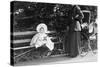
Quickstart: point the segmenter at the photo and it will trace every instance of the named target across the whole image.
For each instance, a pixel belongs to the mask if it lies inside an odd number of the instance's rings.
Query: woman
[[[49,32],[47,30],[47,26],[43,23],[39,24],[37,27],[37,31],[38,33],[34,36],[33,37],[31,41],[30,45],[35,47],[36,49],[40,54],[42,56],[46,54],[49,55],[50,53],[54,48],[54,44],[51,40],[50,37],[48,37],[46,33]],[[48,52],[49,52],[49,53],[48,54]]]
[[[75,57],[79,54],[78,50],[79,48],[78,47],[80,43],[81,38],[80,40],[80,34],[81,28],[82,18],[84,17],[82,12],[79,7],[80,6],[74,5],[73,7],[69,12],[69,26],[68,37],[65,38],[65,51],[68,55],[70,57]]]

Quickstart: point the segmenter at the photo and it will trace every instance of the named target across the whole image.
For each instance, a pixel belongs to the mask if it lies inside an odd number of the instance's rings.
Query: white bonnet
[[[40,23],[39,26],[38,24],[36,29],[38,33],[39,32],[41,27],[43,27],[46,34],[47,32],[47,25],[43,23]]]

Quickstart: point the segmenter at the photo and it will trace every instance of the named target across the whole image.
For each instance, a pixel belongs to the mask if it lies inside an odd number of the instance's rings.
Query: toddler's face
[[[40,29],[40,33],[44,33],[44,28],[42,26]]]

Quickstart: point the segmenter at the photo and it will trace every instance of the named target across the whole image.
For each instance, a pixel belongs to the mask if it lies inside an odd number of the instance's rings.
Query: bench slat
[[[10,48],[14,50],[24,49],[28,48],[32,48],[32,46],[27,46],[23,47],[13,48]],[[54,42],[54,44],[57,44],[62,42]]]

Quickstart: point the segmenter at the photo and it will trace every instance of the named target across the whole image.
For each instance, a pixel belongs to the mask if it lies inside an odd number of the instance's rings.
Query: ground
[[[84,57],[78,56],[74,58],[71,58],[64,56],[52,57],[40,59],[32,60],[33,61],[22,62],[14,65],[16,66],[20,66],[33,65],[42,65],[47,64],[45,65],[50,64],[57,64],[61,63],[59,64],[64,63],[71,63],[76,62],[74,63],[79,62],[96,62],[97,60],[97,54],[94,55],[91,51]]]

